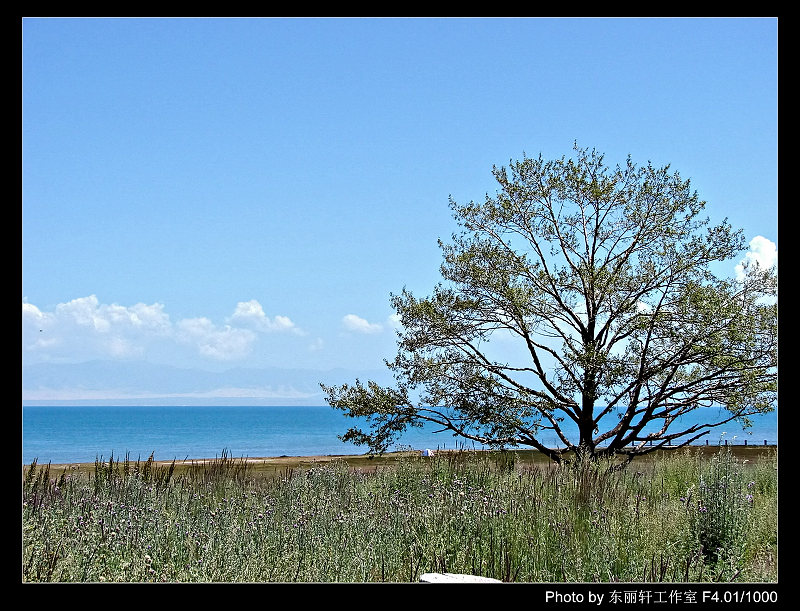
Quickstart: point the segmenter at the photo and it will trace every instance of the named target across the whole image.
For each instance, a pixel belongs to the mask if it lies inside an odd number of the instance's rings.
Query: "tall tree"
[[[500,189],[481,203],[449,204],[461,229],[449,243],[439,242],[443,252],[442,279],[429,298],[417,299],[407,289],[390,298],[402,322],[396,359],[388,363],[397,384],[384,388],[373,382],[323,386],[329,404],[350,416],[366,418],[370,429],[350,428],[341,439],[367,445],[374,452],[384,452],[406,427],[432,422],[462,438],[492,447],[531,447],[560,463],[567,452],[580,457],[620,456],[623,463],[664,446],[677,447],[694,442],[713,428],[735,419],[748,425],[748,416],[773,410],[776,404],[777,334],[777,271],[748,265],[743,278],[716,277],[713,267],[742,253],[745,239],[725,221],[713,227],[700,215],[706,205],[676,171],[631,162],[608,168],[601,153],[575,146],[573,159],[527,158],[492,170]],[[679,417],[704,408],[702,424],[688,424]],[[547,445],[541,441],[543,431],[554,433],[560,443]],[[504,352],[510,338],[515,338],[521,350]],[[569,435],[567,422],[578,434]]]

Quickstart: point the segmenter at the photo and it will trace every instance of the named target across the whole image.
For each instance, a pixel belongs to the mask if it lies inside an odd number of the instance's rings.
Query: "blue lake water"
[[[258,406],[227,407],[207,406],[23,406],[22,451],[23,465],[35,459],[41,464],[48,463],[92,462],[97,458],[107,460],[109,456],[145,460],[152,452],[156,460],[195,458],[215,458],[225,451],[234,458],[247,457],[363,454],[367,448],[344,443],[336,437],[358,422],[327,406],[262,407]],[[747,443],[757,445],[777,443],[777,412],[756,417],[753,427],[746,432],[737,423],[729,423],[713,431],[697,443],[719,444],[721,438],[736,444]],[[436,433],[437,427],[409,428],[397,443],[416,448],[450,449],[474,446],[447,433]],[[557,446],[553,436],[544,435],[541,440]],[[697,410],[691,421],[703,419],[702,410]]]

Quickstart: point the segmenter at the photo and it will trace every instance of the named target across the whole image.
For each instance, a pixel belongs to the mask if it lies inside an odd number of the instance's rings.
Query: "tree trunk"
[[[593,419],[594,405],[593,398],[588,393],[584,393],[582,400],[581,412],[578,424],[579,434],[579,441],[577,451],[577,459],[581,462],[586,459],[595,458],[594,427]]]

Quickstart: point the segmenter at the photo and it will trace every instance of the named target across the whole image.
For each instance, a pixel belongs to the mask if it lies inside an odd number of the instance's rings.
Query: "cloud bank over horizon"
[[[337,384],[362,375],[388,384],[388,372],[384,370],[348,370],[344,369],[324,370],[289,369],[277,367],[256,368],[236,366],[220,371],[162,365],[144,361],[95,360],[79,363],[39,363],[23,366],[22,402],[26,404],[176,405],[322,405],[326,402],[320,384]]]
[[[305,334],[288,316],[279,315],[269,318],[257,300],[237,303],[232,315],[219,325],[206,317],[184,318],[173,322],[162,303],[145,304],[141,302],[131,306],[101,303],[95,294],[58,304],[52,311],[44,311],[34,304],[22,301],[23,358],[35,361],[88,360],[100,358],[121,359],[144,359],[155,346],[171,346],[176,350],[185,349],[194,354],[219,362],[234,362],[249,357],[261,335],[289,334],[302,338]]]
[[[284,314],[268,316],[261,303],[255,299],[237,302],[231,314],[219,324],[204,316],[172,320],[163,303],[125,305],[102,303],[95,294],[58,304],[50,311],[45,311],[34,304],[22,300],[23,362],[78,362],[96,359],[141,360],[158,354],[168,361],[180,362],[180,358],[199,357],[210,363],[235,364],[244,362],[251,357],[261,342],[270,341],[276,348],[290,346],[294,350],[310,354],[323,352],[330,343],[319,336],[309,338],[310,333]],[[400,325],[396,313],[381,322],[373,322],[354,313],[349,313],[340,318],[341,328],[349,338],[387,336]],[[750,249],[732,271],[739,278],[746,266],[756,263],[764,269],[777,265],[777,245],[767,238],[758,235],[749,242]],[[286,367],[294,366],[290,361],[284,360]]]

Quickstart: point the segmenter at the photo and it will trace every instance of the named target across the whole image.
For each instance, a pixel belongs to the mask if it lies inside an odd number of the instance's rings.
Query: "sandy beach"
[[[311,468],[337,462],[342,462],[353,468],[368,470],[395,465],[402,459],[430,460],[431,457],[423,457],[419,450],[390,452],[381,455],[329,455],[246,457],[225,456],[224,461],[235,464],[245,463],[256,472],[279,473],[288,469]],[[748,461],[757,460],[764,456],[771,456],[777,445],[729,445],[730,449],[737,458]],[[516,463],[520,465],[545,464],[553,464],[535,449],[514,450]],[[174,461],[176,473],[193,468],[201,468],[224,459],[220,457],[213,458],[188,458]],[[49,467],[52,473],[71,472],[94,472],[95,462],[89,463],[51,463]],[[719,451],[720,446],[716,445],[692,446],[688,449],[710,456]],[[501,451],[481,450],[442,450],[434,453],[440,457],[466,452],[476,452],[494,454]],[[156,467],[169,468],[173,460],[159,460],[152,463]],[[647,460],[659,454],[655,452],[636,460]],[[37,468],[45,468],[48,463],[38,463]],[[31,466],[23,464],[23,475]],[[136,460],[128,463],[135,464]]]

